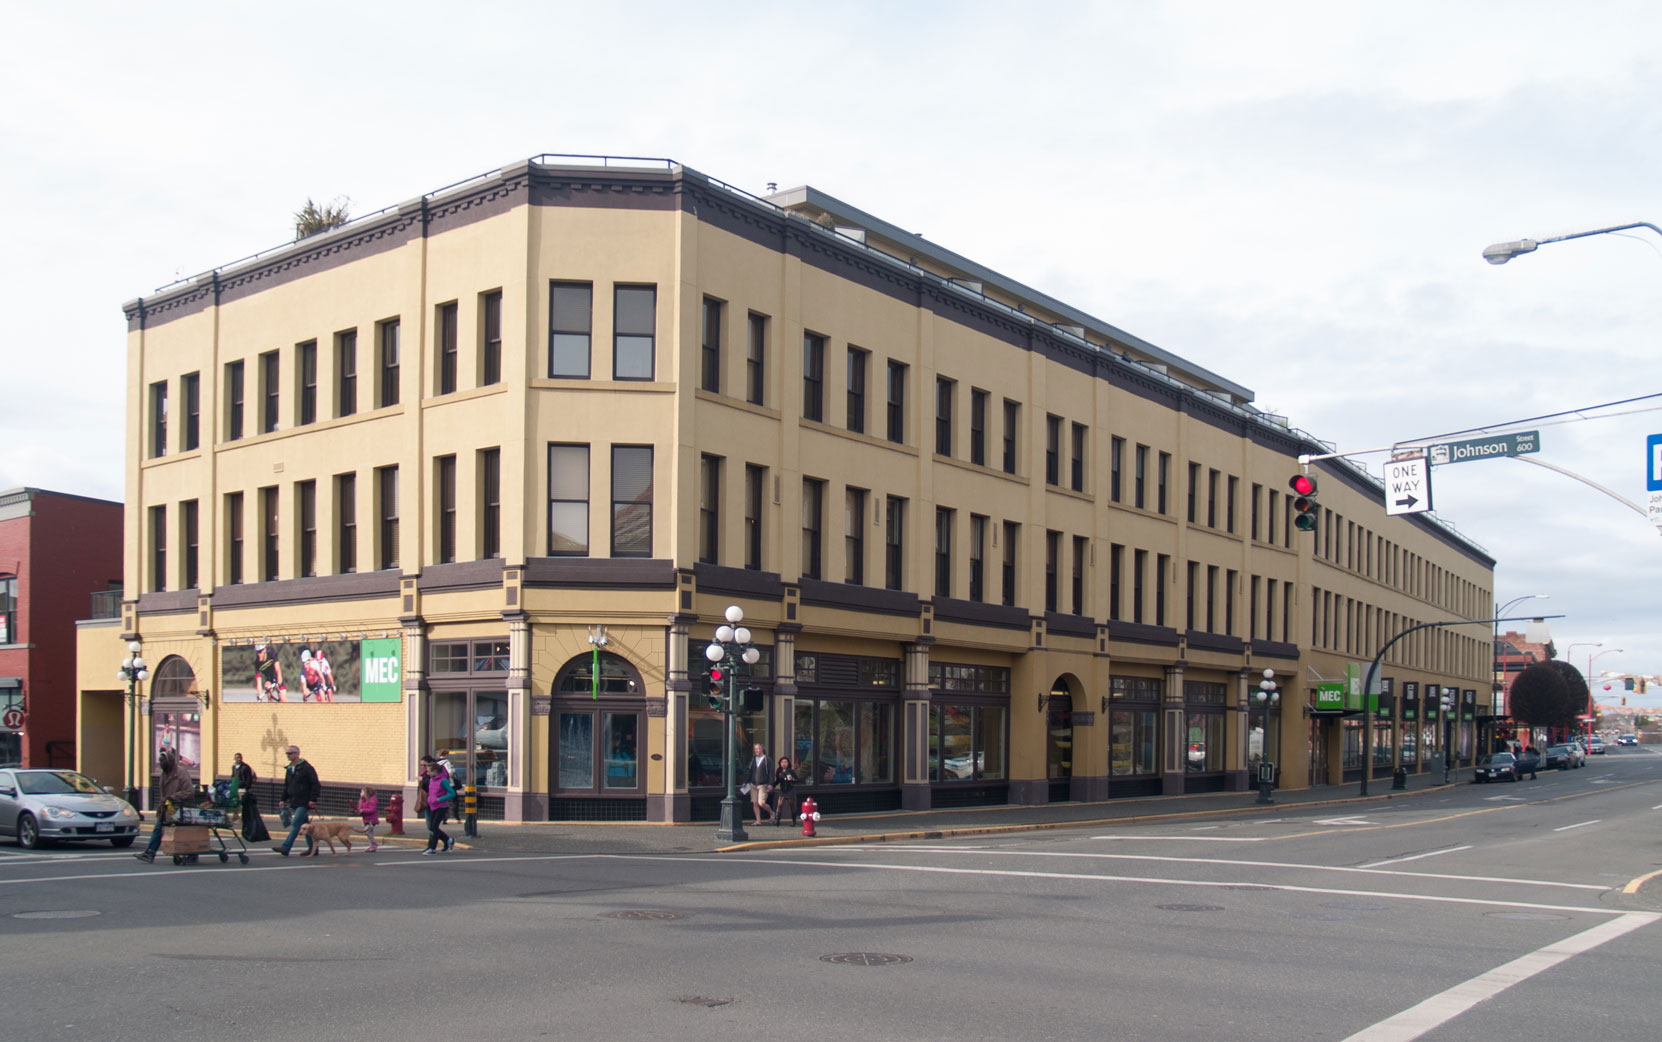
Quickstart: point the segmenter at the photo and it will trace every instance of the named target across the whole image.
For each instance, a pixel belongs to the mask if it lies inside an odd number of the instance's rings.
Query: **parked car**
[[[1601,736],[1593,735],[1589,741],[1588,753],[1594,755],[1601,755],[1605,753],[1605,744]]]
[[[1543,765],[1544,769],[1553,769],[1568,770],[1579,766],[1578,758],[1572,746],[1566,744],[1550,745],[1546,750]]]
[[[140,817],[128,802],[99,787],[92,779],[73,771],[50,769],[0,770],[0,834],[14,837],[20,846],[33,849],[56,840],[107,840],[118,848],[133,845],[140,828]]]
[[[1638,742],[1637,734],[1622,734],[1617,739],[1617,744],[1625,746],[1636,746]]]
[[[1511,752],[1498,752],[1479,761],[1474,770],[1474,782],[1480,783],[1496,780],[1504,780],[1514,782],[1518,780],[1517,759]]]

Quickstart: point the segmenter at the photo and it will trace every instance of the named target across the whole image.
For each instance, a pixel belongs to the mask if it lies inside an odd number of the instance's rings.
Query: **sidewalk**
[[[716,840],[716,822],[668,825],[640,823],[526,822],[478,822],[478,837],[465,836],[460,825],[451,821],[445,829],[457,839],[456,853],[579,854],[674,854],[745,851],[821,845],[943,838],[1070,827],[1233,815],[1332,805],[1351,805],[1413,796],[1445,788],[1438,772],[1408,777],[1408,789],[1392,791],[1390,779],[1369,781],[1369,795],[1361,798],[1359,782],[1273,792],[1274,806],[1257,804],[1257,791],[1122,799],[1097,803],[1067,803],[1038,806],[994,806],[821,817],[813,839],[802,837],[800,823],[745,825],[748,842],[726,843]],[[418,819],[405,821],[406,836],[392,838],[394,845],[425,844],[425,830]]]

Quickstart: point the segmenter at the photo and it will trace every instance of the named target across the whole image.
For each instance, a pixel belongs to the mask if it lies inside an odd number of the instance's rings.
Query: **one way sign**
[[[1384,477],[1386,513],[1391,515],[1424,512],[1432,509],[1431,497],[1430,469],[1425,456],[1389,460],[1385,465]]]

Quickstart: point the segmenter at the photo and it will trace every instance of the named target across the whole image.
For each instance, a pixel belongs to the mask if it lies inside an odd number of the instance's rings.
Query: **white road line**
[[[1554,829],[1553,831],[1558,832],[1566,831],[1597,823],[1603,819],[1594,819],[1582,822]]]
[[[1107,834],[1089,837],[1093,840],[1145,840],[1191,842],[1258,843],[1274,837],[1233,837],[1167,836],[1128,835]]]
[[[1542,972],[1657,920],[1658,916],[1644,913],[1628,913],[1514,960],[1445,991],[1348,1037],[1342,1042],[1412,1042],[1479,1004]]]
[[[1472,845],[1463,845],[1419,854],[1381,861],[1358,867],[1367,868],[1377,868],[1382,866],[1407,862],[1454,852],[1472,849]]]

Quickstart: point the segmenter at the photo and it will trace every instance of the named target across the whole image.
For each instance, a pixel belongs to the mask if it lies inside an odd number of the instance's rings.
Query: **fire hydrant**
[[[811,795],[803,800],[800,811],[800,818],[802,822],[802,835],[807,838],[816,836],[815,824],[820,818],[820,814]]]
[[[390,796],[386,816],[389,835],[403,835],[403,797],[401,793],[395,793]]]

